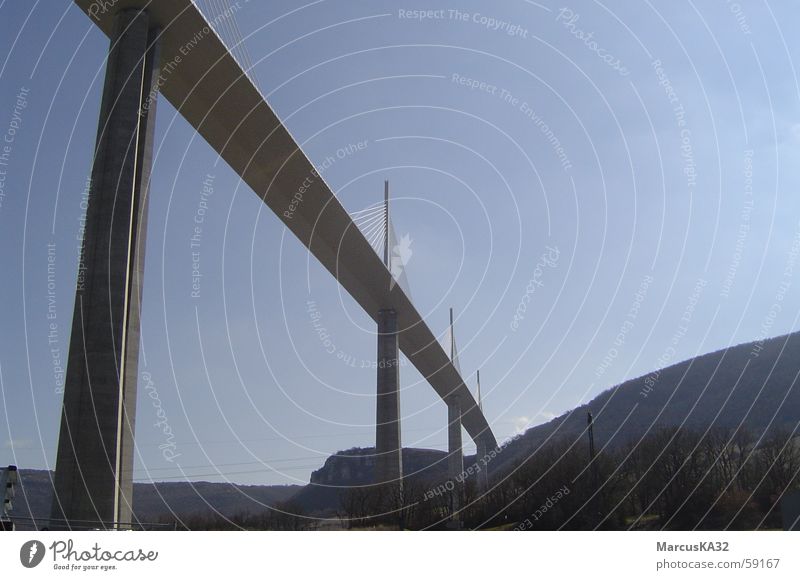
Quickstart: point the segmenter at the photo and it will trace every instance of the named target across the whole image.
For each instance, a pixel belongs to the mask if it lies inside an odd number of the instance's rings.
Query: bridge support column
[[[391,309],[380,310],[378,325],[377,372],[376,446],[375,481],[379,484],[392,484],[398,488],[402,489],[402,456],[400,418],[399,383],[399,347],[397,331],[397,313]]]
[[[488,455],[489,450],[485,440],[481,435],[476,441],[477,458],[476,461],[477,466],[480,470],[477,475],[477,489],[479,496],[484,495],[488,490],[489,463],[491,459]]]
[[[448,415],[448,479],[453,485],[450,495],[451,521],[451,528],[461,528],[460,516],[456,512],[460,509],[464,475],[461,415],[461,409],[457,400],[447,401]]]
[[[126,527],[131,523],[133,458],[141,295],[155,108],[155,93],[151,93],[159,74],[158,31],[150,28],[147,12],[128,8],[117,13],[107,64],[83,242],[81,250],[56,465],[51,528]]]

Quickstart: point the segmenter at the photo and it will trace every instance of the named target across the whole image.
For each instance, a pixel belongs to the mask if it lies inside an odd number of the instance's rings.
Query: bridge
[[[448,407],[448,470],[453,479],[463,471],[461,425],[476,444],[479,458],[498,445],[490,427],[460,373],[387,266],[387,256],[380,257],[265,100],[259,89],[191,0],[75,0],[77,4],[111,41],[101,106],[84,246],[80,261],[56,464],[52,527],[71,527],[78,522],[104,527],[129,526],[132,515],[132,480],[140,315],[153,135],[158,96],[163,96],[282,221],[377,324],[376,484],[402,486],[401,438],[399,404],[399,350],[414,365]],[[486,469],[479,476],[479,488],[487,488]]]

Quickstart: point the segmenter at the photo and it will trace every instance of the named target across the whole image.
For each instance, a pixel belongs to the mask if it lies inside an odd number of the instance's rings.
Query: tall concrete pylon
[[[379,310],[377,340],[377,391],[375,483],[380,484],[395,484],[402,492],[402,450],[400,420],[399,379],[399,345],[397,329],[397,315],[394,309],[390,308]],[[388,233],[389,213],[389,183],[385,180],[384,203],[384,224]],[[389,237],[387,232],[384,243],[384,264],[389,267]]]
[[[389,309],[380,310],[378,329],[376,436],[376,483],[399,482],[402,476],[401,433],[400,424],[399,383],[399,352],[396,311]]]
[[[481,494],[485,494],[488,490],[488,481],[489,461],[492,459],[487,455],[488,451],[485,437],[479,437],[476,441],[476,463],[479,470],[477,475],[478,491]],[[477,402],[479,410],[483,412],[482,396],[481,391],[480,374],[480,370],[477,370]]]
[[[456,528],[460,528],[460,518],[457,513],[460,508],[464,474],[462,433],[461,435],[461,407],[456,397],[449,397],[446,402],[448,411],[448,479],[454,484],[450,495],[451,525]],[[455,342],[453,309],[450,307],[450,354],[452,363],[457,366],[458,357]]]
[[[459,527],[460,518],[457,513],[460,508],[464,474],[463,457],[463,449],[461,429],[461,408],[457,400],[453,399],[447,402],[448,418],[448,479],[453,485],[450,497],[451,519]]]
[[[159,63],[158,30],[150,26],[147,11],[128,8],[117,13],[107,63],[83,244],[81,250],[56,464],[51,528],[101,527],[127,527],[131,523],[133,454],[140,329],[140,314],[149,185]]]

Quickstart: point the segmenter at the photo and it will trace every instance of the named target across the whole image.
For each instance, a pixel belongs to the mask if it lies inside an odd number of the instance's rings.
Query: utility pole
[[[6,468],[0,470],[0,494],[2,497],[2,506],[0,509],[0,531],[14,531],[14,524],[10,517],[9,512],[13,507],[12,501],[15,496],[15,487],[18,481],[18,474],[16,465],[10,465]]]
[[[590,410],[587,413],[587,422],[589,442],[589,461],[590,463],[592,492],[593,498],[590,504],[592,507],[592,515],[599,515],[598,502],[599,504],[599,477],[597,468],[595,444],[593,426],[593,416]]]

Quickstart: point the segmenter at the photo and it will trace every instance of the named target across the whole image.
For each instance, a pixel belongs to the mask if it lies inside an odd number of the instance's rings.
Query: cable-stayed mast
[[[480,370],[477,370],[477,403],[480,410],[483,411],[482,402],[481,392],[480,375]]]
[[[384,230],[385,234],[384,239],[384,264],[388,269],[390,265],[389,258],[389,184],[388,180],[385,180],[384,185]]]
[[[449,311],[450,315],[449,338],[450,357],[453,364],[461,375],[461,371],[455,337],[454,326],[454,315],[453,308],[450,308]]]

